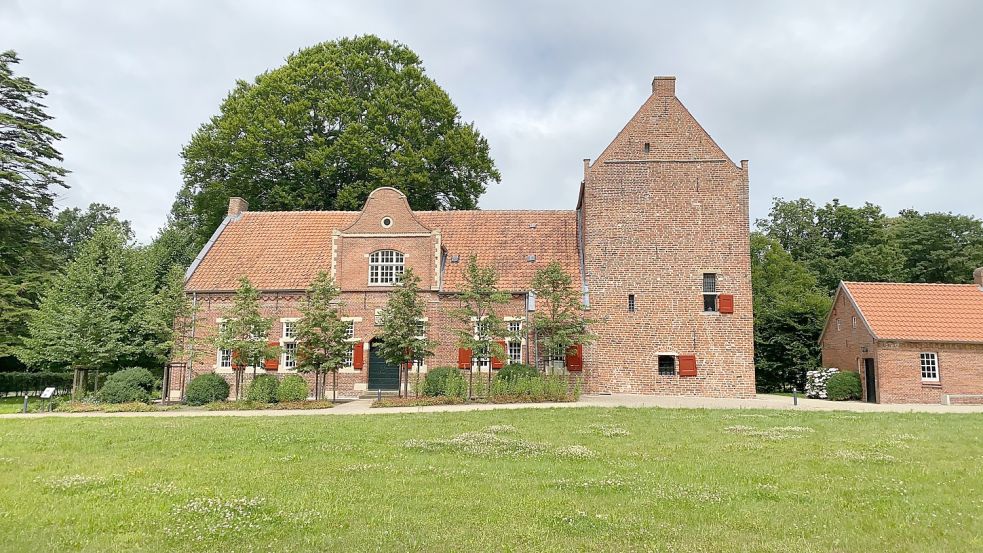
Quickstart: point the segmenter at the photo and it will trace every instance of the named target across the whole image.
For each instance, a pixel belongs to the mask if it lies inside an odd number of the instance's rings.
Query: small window
[[[479,323],[478,321],[474,321],[474,325],[473,329],[475,338],[480,338],[487,337],[489,331],[488,322],[483,320]]]
[[[374,326],[383,326],[383,308],[376,308],[374,312]]]
[[[295,369],[297,365],[297,346],[296,342],[288,342],[283,344],[283,354],[284,360],[283,364],[286,369]]]
[[[226,349],[222,349],[219,354],[220,358],[219,366],[222,368],[231,368],[232,365],[231,360],[231,350]]]
[[[426,339],[426,328],[427,326],[426,321],[418,320],[417,322],[416,337],[422,340]]]
[[[635,312],[636,310],[635,294],[628,294],[627,306],[628,312]]]
[[[650,153],[651,148],[650,143],[644,143],[644,147],[643,148],[645,153]]]
[[[354,365],[353,361],[354,359],[354,348],[348,348],[345,354],[344,367],[348,368],[352,368]]]
[[[836,329],[837,331],[841,331],[841,321],[840,319],[836,319],[835,323],[836,325]]]
[[[512,320],[508,322],[508,329],[509,333],[513,335],[517,335],[521,332],[522,326],[522,320]]]
[[[675,357],[671,355],[658,355],[658,372],[660,376],[673,376],[676,374]]]
[[[922,380],[925,381],[938,382],[939,380],[938,363],[937,354],[933,352],[920,354],[921,376]]]
[[[369,284],[393,285],[400,282],[404,269],[404,254],[394,250],[380,250],[370,254],[369,265]]]
[[[718,312],[717,276],[716,273],[703,273],[703,310],[706,312]]]
[[[858,320],[856,316],[855,315],[852,319],[851,324],[852,322],[852,328],[856,329],[858,325]]]
[[[292,339],[296,337],[295,332],[295,326],[296,326],[294,321],[283,321],[283,339]]]
[[[520,341],[513,340],[508,343],[508,355],[510,363],[517,364],[522,362],[522,345]]]
[[[387,228],[391,227],[393,223],[393,221],[391,217],[384,217],[381,221],[381,223],[382,227]]]
[[[346,329],[346,339],[355,339],[355,321],[346,321],[347,326]]]

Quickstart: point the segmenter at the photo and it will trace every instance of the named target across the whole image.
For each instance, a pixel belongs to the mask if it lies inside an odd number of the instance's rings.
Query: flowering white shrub
[[[807,372],[807,376],[805,390],[807,397],[822,399],[827,399],[827,382],[833,375],[839,372],[837,368],[823,368]]]

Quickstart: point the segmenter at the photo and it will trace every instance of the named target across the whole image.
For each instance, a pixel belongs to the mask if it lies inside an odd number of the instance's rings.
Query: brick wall
[[[905,342],[880,342],[878,346],[876,371],[879,397],[881,403],[942,403],[945,394],[983,395],[983,345]],[[922,382],[920,356],[921,352],[933,352],[937,354],[939,374],[939,382]],[[960,400],[959,403],[983,403],[982,398]]]
[[[599,321],[594,329],[599,339],[587,349],[587,390],[600,391],[739,397],[754,396],[753,323],[749,251],[748,182],[746,166],[732,163],[675,97],[671,79],[655,79],[652,96],[587,172],[584,186],[585,266],[590,293],[591,316]],[[717,273],[718,292],[735,295],[734,314],[704,313],[702,291],[703,273]],[[698,370],[697,377],[659,376],[657,366],[658,352],[696,355]],[[636,312],[627,310],[627,294],[635,294]]]

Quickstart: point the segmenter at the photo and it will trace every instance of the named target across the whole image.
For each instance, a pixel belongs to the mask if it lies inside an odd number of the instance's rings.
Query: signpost
[[[41,400],[47,400],[46,410],[51,412],[52,404],[51,400],[55,392],[56,388],[54,387],[46,387],[42,392],[40,396]],[[42,406],[42,408],[38,410],[45,410]]]

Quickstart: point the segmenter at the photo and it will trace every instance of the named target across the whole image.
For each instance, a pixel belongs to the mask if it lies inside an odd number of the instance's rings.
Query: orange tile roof
[[[914,341],[983,342],[983,293],[977,285],[881,283],[844,282],[844,286],[878,339]]]
[[[237,220],[230,220],[188,279],[186,289],[190,291],[224,291],[236,288],[238,279],[244,274],[259,290],[305,290],[318,272],[331,268],[331,238],[333,231],[343,229],[354,222],[360,212],[318,211],[294,211],[290,212],[246,212]],[[504,290],[528,291],[534,272],[552,261],[559,261],[579,287],[580,278],[575,211],[421,211],[414,213],[422,224],[441,231],[442,244],[448,254],[444,277],[444,291],[457,291],[462,283],[462,272],[469,255],[477,255],[480,264],[493,266],[500,276],[499,287]],[[460,262],[451,264],[450,257],[460,255]],[[534,264],[527,260],[528,255],[537,255]]]

